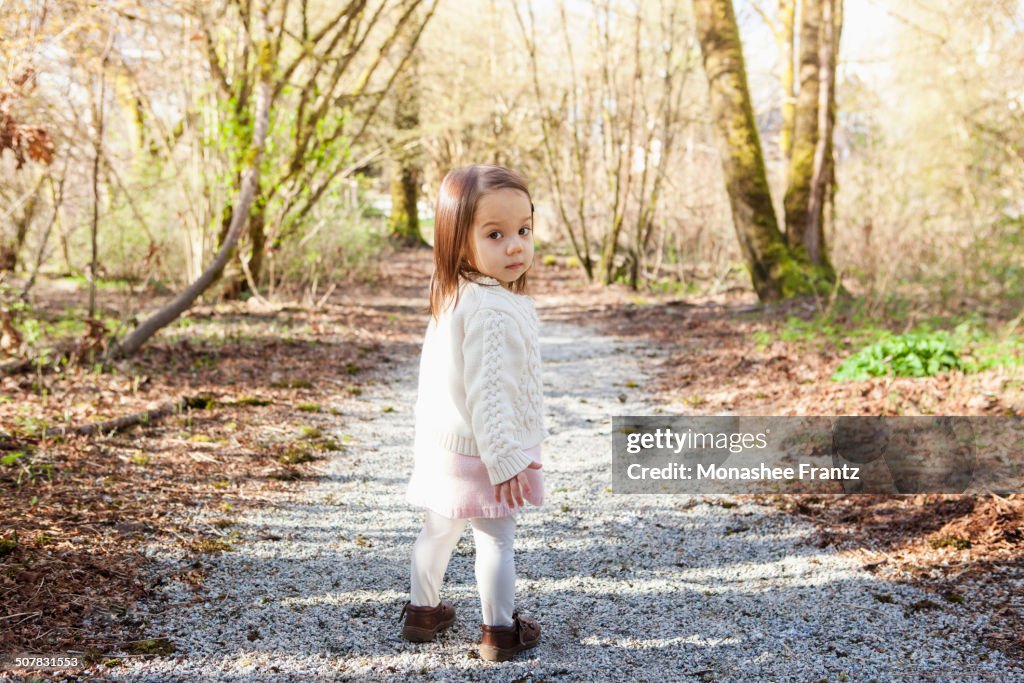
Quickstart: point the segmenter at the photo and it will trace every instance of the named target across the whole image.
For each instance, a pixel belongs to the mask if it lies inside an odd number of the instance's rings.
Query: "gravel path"
[[[173,656],[130,660],[101,674],[115,680],[404,680],[418,676],[429,680],[826,681],[1024,681],[1024,669],[980,642],[984,617],[916,589],[878,581],[854,557],[806,544],[812,526],[774,509],[734,498],[611,495],[610,414],[651,414],[655,407],[642,401],[644,375],[635,358],[646,351],[563,323],[544,323],[547,423],[553,435],[544,444],[547,499],[544,509],[529,509],[520,516],[517,547],[519,609],[539,620],[545,630],[541,647],[506,664],[488,664],[474,655],[480,616],[474,581],[471,533],[467,530],[452,559],[442,594],[458,607],[458,623],[435,643],[416,646],[400,639],[398,615],[408,590],[408,558],[420,518],[404,501],[404,487],[410,473],[415,385],[414,361],[365,389],[362,415],[345,415],[336,436],[350,438],[348,450],[330,459],[324,481],[248,513],[234,526],[242,535],[235,551],[210,557],[202,602],[190,603],[191,589],[170,581],[151,608],[147,633],[165,635],[177,647]],[[186,561],[175,548],[153,547],[163,572]]]

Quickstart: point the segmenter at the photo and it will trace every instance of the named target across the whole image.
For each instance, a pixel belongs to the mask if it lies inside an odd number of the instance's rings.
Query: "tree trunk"
[[[794,88],[794,40],[795,36],[794,25],[796,4],[797,0],[779,0],[778,8],[781,22],[780,51],[780,58],[783,64],[781,79],[783,98],[781,113],[782,118],[779,142],[783,168],[788,171],[789,161],[791,156],[796,95]]]
[[[788,172],[786,193],[784,201],[787,242],[792,249],[801,248],[807,240],[807,230],[810,219],[808,212],[815,153],[818,137],[819,85],[819,50],[822,21],[822,0],[803,0],[801,11],[799,88],[794,116],[792,151]]]
[[[811,282],[799,263],[791,256],[780,231],[772,204],[761,148],[747,85],[741,44],[731,0],[694,0],[696,25],[709,87],[712,123],[716,129],[733,219],[740,247],[750,272],[753,286],[762,302],[811,291]]]
[[[20,256],[26,241],[29,227],[35,216],[41,187],[46,178],[46,174],[41,174],[39,180],[33,189],[31,195],[25,200],[20,215],[11,216],[15,227],[15,234],[13,243],[0,243],[0,272],[5,271],[15,272],[20,261]]]
[[[391,184],[391,192],[392,204],[389,220],[389,233],[395,240],[407,245],[414,246],[423,244],[424,240],[420,231],[417,202],[419,193],[418,189],[420,173],[418,166],[407,161],[396,166]]]
[[[64,198],[64,189],[67,176],[68,158],[66,155],[64,167],[55,186],[51,175],[50,180],[52,204],[52,212],[50,220],[43,232],[29,276],[22,289],[21,296],[23,300],[27,300],[30,292],[33,288],[46,255],[47,248],[52,230],[58,220],[60,211]]]
[[[234,204],[230,225],[226,238],[213,262],[185,291],[141,324],[121,344],[111,344],[109,357],[124,357],[132,355],[158,331],[178,318],[216,279],[227,262],[248,219],[250,207],[259,185],[259,170],[269,123],[269,114],[271,90],[269,64],[261,65],[261,70],[256,107],[255,124],[249,152],[245,157],[249,165],[242,174],[241,190]]]
[[[260,282],[266,246],[266,212],[263,203],[258,203],[250,212],[248,224],[248,232],[250,240],[251,254],[246,265],[254,287],[260,287]],[[242,291],[247,291],[249,287],[243,273]],[[254,192],[254,198],[260,197],[260,188],[258,182]]]
[[[99,169],[103,145],[105,92],[106,57],[103,58],[100,76],[99,95],[97,104],[93,111],[96,134],[94,142],[92,172],[91,178],[92,192],[92,217],[90,229],[90,262],[88,273],[89,290],[88,295],[88,319],[93,320],[95,315],[96,282],[98,275],[98,250],[99,204],[100,199],[99,186]]]
[[[225,266],[214,275],[214,281],[223,280],[220,290],[220,295],[229,300],[239,298],[242,284],[244,284],[244,276],[238,263],[234,257],[236,246],[232,245],[227,257]],[[218,236],[217,245],[218,250],[228,242],[236,206],[229,200],[222,209],[220,221],[221,225]],[[240,173],[237,181],[239,189],[243,185]]]
[[[421,175],[418,146],[409,145],[410,138],[417,135],[420,123],[420,100],[418,87],[419,53],[416,49],[416,28],[420,23],[415,13],[405,28],[399,46],[402,53],[408,53],[409,57],[394,83],[395,102],[394,121],[395,130],[400,146],[396,155],[391,185],[392,206],[388,223],[389,233],[395,240],[411,246],[423,244],[424,240],[420,231],[418,211],[418,192]]]
[[[250,291],[250,278],[253,288],[259,288],[267,241],[266,228],[266,211],[265,198],[262,194],[260,179],[257,179],[246,225],[243,229],[248,235],[251,249],[248,259],[242,264],[243,255],[237,244],[233,252],[229,254],[227,264],[221,274],[223,281],[220,293],[223,298],[230,300],[239,299],[245,293]]]
[[[832,140],[834,127],[835,77],[839,27],[836,6],[842,0],[823,0],[822,25],[822,37],[819,50],[820,74],[820,87],[818,109],[818,127],[819,133],[815,151],[807,212],[807,226],[804,235],[803,244],[811,262],[832,269],[825,240],[824,227],[824,206],[829,197],[834,177],[833,149]]]

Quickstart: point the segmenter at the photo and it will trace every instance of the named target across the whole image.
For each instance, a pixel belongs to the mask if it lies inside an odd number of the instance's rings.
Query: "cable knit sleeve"
[[[512,478],[530,464],[531,458],[525,454],[515,435],[512,401],[516,391],[515,383],[528,359],[526,345],[519,328],[507,313],[489,309],[480,309],[467,320],[463,346],[467,403],[471,414],[473,431],[485,466],[492,484],[498,484]]]

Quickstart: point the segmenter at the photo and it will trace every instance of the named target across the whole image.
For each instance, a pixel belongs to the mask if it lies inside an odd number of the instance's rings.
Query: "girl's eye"
[[[501,237],[501,233],[497,231],[492,232],[488,234],[488,239],[500,239]]]
[[[522,226],[519,231],[521,235],[526,235],[530,233],[532,229],[530,226]]]

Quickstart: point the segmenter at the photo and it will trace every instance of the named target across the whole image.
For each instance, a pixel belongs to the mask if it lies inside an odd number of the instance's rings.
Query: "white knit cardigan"
[[[463,281],[458,302],[428,324],[421,356],[416,414],[416,448],[433,445],[460,454],[481,457],[492,485],[506,481],[525,469],[532,459],[522,451],[539,444],[548,435],[544,426],[538,318],[531,298],[506,290],[493,278],[481,277],[477,283]]]

